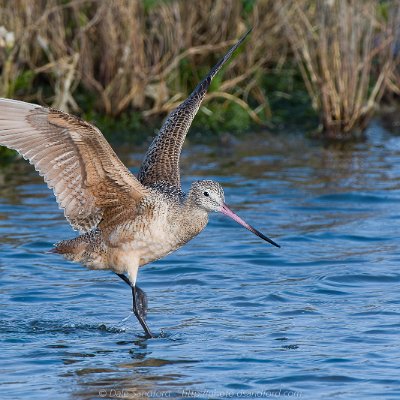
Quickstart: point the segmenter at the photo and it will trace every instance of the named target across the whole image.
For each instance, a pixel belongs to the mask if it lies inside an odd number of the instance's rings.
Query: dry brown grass
[[[197,2],[178,0],[151,2],[151,7],[146,0],[13,0],[0,0],[0,95],[46,104],[68,111],[86,110],[92,106],[99,113],[115,117],[126,111],[136,110],[145,118],[166,114],[184,99],[213,63],[252,25],[253,31],[248,41],[229,65],[218,75],[203,104],[216,99],[225,106],[233,102],[241,107],[256,122],[264,121],[271,115],[266,94],[262,86],[262,76],[272,68],[278,71],[292,51],[297,61],[315,109],[319,112],[326,137],[347,138],[355,131],[363,131],[385,89],[400,93],[400,58],[399,43],[395,49],[394,38],[400,36],[400,8],[397,1],[389,2],[387,17],[383,18],[377,11],[381,6],[380,0],[290,0],[283,2],[268,0],[255,0],[248,11],[243,9],[244,2],[236,0],[204,0]]]
[[[392,34],[395,39],[391,44],[390,51],[395,61],[395,67],[389,76],[386,83],[389,91],[393,93],[399,97],[400,95],[400,6],[397,6],[397,10],[393,10],[393,11],[388,17],[389,25],[392,30]]]
[[[314,107],[320,112],[325,137],[339,139],[348,138],[365,128],[395,69],[396,61],[392,49],[396,30],[400,24],[399,6],[396,2],[390,3],[389,20],[385,20],[376,13],[379,8],[379,0],[354,1],[350,0],[318,0],[314,2],[303,0],[287,1],[286,7],[280,9],[280,15],[285,24],[287,37],[290,42],[299,65]]]
[[[79,106],[75,95],[77,87],[85,88],[96,100],[94,105],[98,111],[114,117],[129,109],[139,110],[146,117],[168,112],[184,99],[206,71],[249,26],[254,27],[250,42],[242,47],[241,54],[232,61],[226,71],[219,87],[206,98],[205,102],[217,98],[227,102],[233,101],[245,109],[253,119],[259,122],[263,112],[269,112],[266,97],[259,83],[260,69],[281,52],[275,39],[280,28],[270,0],[258,0],[247,15],[242,11],[242,2],[233,0],[203,0],[199,3],[180,0],[159,2],[149,8],[145,7],[146,2],[137,0],[72,0],[68,2],[53,0],[18,0],[14,1],[0,0],[0,26],[14,36],[14,43],[2,44],[0,35],[0,95],[47,103],[64,110],[77,110]],[[37,81],[49,82],[52,88],[50,99],[38,88]],[[18,89],[14,83],[23,81],[36,82],[35,86],[26,85]],[[249,96],[256,106],[255,111],[248,106]]]

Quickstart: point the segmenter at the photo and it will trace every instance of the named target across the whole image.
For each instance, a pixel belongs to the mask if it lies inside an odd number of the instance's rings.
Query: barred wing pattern
[[[206,77],[202,80],[187,99],[170,114],[150,146],[146,154],[138,175],[139,181],[146,186],[160,183],[164,183],[180,189],[180,178],[179,163],[180,155],[185,138],[189,128],[214,77],[225,63],[228,61],[232,54],[245,39],[251,30],[249,30],[226,54],[210,71]]]
[[[121,162],[99,130],[92,125],[78,118],[59,111],[19,101],[7,99],[0,99],[0,144],[16,150],[35,167],[48,185],[53,190],[60,208],[64,209],[65,216],[74,229],[84,232],[90,231],[100,223],[104,214],[123,213],[126,208],[134,207],[148,192]]]

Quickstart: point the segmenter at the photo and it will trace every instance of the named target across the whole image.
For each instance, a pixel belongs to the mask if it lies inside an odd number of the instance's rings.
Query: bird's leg
[[[131,287],[131,284],[128,278],[123,274],[116,273],[117,276],[119,277],[126,283]]]
[[[135,309],[135,305],[138,312],[144,320],[147,314],[147,306],[148,304],[147,297],[144,291],[136,285],[135,286],[136,290],[135,291],[134,307]],[[117,274],[120,278],[132,288],[133,287],[131,283],[127,277],[123,274]]]
[[[137,286],[132,284],[128,278],[123,274],[117,274],[122,280],[130,286],[132,290],[133,304],[133,311],[135,315],[145,332],[147,337],[150,338],[154,337],[146,324],[145,319],[147,312],[147,297],[144,291]]]
[[[148,327],[145,321],[145,317],[147,310],[147,298],[143,290],[136,286],[132,286],[133,307],[133,311],[135,315],[145,332],[148,338],[152,338],[154,337]]]
[[[140,288],[136,285],[135,286],[135,301],[134,301],[138,312],[143,319],[145,319],[147,314],[147,308],[148,304],[147,297],[146,293]]]

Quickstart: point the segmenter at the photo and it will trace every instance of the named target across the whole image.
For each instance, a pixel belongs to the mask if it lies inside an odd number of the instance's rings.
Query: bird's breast
[[[141,265],[143,265],[163,257],[179,248],[196,236],[204,229],[208,221],[207,214],[200,215],[193,215],[189,216],[182,212],[163,213],[163,217],[156,218],[149,228],[149,235],[147,239],[142,242],[146,249],[141,256]]]
[[[109,237],[109,242],[111,246],[119,249],[124,253],[135,254],[141,266],[161,258],[181,247],[202,231],[205,227],[208,221],[207,213],[189,213],[182,207],[177,204],[172,205],[160,202],[157,206],[152,208],[151,212],[137,217],[133,220],[117,227]]]

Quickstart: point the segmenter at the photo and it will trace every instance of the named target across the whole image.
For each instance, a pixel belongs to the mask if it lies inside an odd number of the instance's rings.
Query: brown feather
[[[33,164],[53,191],[61,208],[63,208],[66,218],[74,228],[84,232],[89,231],[99,224],[105,213],[109,213],[112,208],[133,209],[148,192],[121,162],[101,133],[96,127],[78,118],[59,111],[9,99],[0,99],[0,144],[16,150]]]
[[[138,180],[146,186],[161,183],[165,183],[175,187],[180,188],[180,178],[179,161],[182,148],[186,135],[193,120],[203,100],[212,80],[221,68],[230,58],[233,53],[244,40],[251,31],[250,29],[225,55],[210,71],[206,77],[202,80],[187,99],[173,111],[168,117],[150,146],[146,154],[138,175]]]

